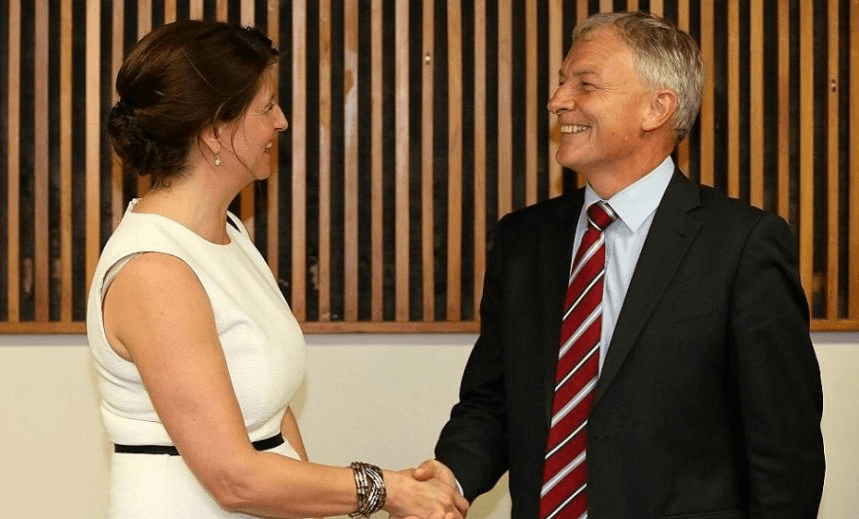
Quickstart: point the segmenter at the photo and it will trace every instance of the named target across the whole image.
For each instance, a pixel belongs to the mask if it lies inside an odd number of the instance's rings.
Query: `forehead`
[[[598,73],[604,69],[620,67],[624,65],[632,67],[633,63],[631,50],[614,29],[609,27],[598,27],[587,33],[574,43],[563,63],[561,73],[566,76],[579,75],[586,73]]]

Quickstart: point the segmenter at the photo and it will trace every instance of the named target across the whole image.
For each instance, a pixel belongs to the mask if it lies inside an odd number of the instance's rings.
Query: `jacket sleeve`
[[[452,409],[450,419],[442,430],[435,451],[436,457],[453,471],[463,490],[464,495],[470,502],[479,495],[491,489],[508,468],[507,445],[507,431],[505,415],[505,391],[500,317],[503,297],[502,285],[504,256],[502,239],[504,223],[504,219],[499,223],[488,261],[480,310],[481,318],[481,331],[464,370],[459,394],[460,400]]]
[[[767,214],[756,223],[745,244],[732,291],[729,338],[730,364],[737,391],[747,452],[751,518],[816,518],[821,497],[825,466],[820,420],[822,413],[822,390],[818,364],[809,335],[808,306],[797,275],[795,248],[792,234],[783,219]]]

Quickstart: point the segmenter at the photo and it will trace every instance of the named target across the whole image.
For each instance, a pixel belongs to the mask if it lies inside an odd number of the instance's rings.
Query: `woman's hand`
[[[414,479],[414,468],[398,472],[384,471],[387,495],[386,505],[384,509],[389,512],[392,518],[445,519],[461,519],[465,517],[469,504],[465,498],[461,496],[456,488],[437,478],[420,481]]]

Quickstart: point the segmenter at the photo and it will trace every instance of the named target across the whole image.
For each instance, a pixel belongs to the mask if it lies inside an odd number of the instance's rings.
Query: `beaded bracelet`
[[[358,501],[358,506],[355,512],[350,513],[348,516],[353,518],[360,517],[368,518],[374,513],[382,509],[386,500],[386,490],[382,472],[379,467],[369,464],[361,462],[352,462],[351,465],[355,482]]]

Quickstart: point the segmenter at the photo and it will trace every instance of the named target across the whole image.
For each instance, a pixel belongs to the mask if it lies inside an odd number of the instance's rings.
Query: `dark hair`
[[[166,180],[179,174],[185,169],[192,143],[198,139],[204,129],[213,124],[235,121],[244,114],[260,87],[267,68],[276,61],[278,54],[270,39],[254,28],[213,21],[186,20],[161,26],[142,38],[126,58],[118,73],[116,87],[119,100],[109,113],[107,127],[111,144],[127,169],[139,175],[151,175],[153,185],[164,185]]]

